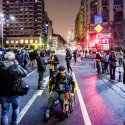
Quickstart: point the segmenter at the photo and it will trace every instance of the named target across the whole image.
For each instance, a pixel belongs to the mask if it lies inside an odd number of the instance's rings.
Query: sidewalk
[[[99,77],[98,78],[102,80],[105,84],[108,84],[115,92],[116,90],[116,94],[117,92],[121,97],[125,98],[125,84],[123,84],[123,68],[118,66],[116,68],[116,72],[115,77],[116,75],[116,80],[115,81],[111,81],[110,79],[110,75],[103,75]],[[119,81],[119,68],[121,72],[121,81]],[[96,71],[96,68],[95,69]]]

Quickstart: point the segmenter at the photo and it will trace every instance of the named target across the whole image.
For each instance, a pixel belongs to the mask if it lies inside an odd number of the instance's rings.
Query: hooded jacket
[[[8,60],[0,62],[0,96],[12,96],[13,94],[13,88],[15,84],[16,79],[22,78],[26,76],[27,75],[27,71],[20,66],[21,65],[15,64],[13,63],[15,62]]]

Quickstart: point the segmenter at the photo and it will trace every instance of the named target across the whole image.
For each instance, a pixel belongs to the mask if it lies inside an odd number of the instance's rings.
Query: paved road
[[[74,110],[70,117],[64,120],[61,119],[60,106],[56,107],[54,116],[46,123],[43,122],[43,118],[44,112],[46,108],[49,96],[48,90],[47,89],[38,91],[37,88],[38,73],[35,71],[27,77],[26,76],[25,81],[29,84],[31,89],[30,89],[29,93],[25,96],[21,97],[20,112],[20,120],[19,125],[71,125],[69,124],[76,125],[124,125],[125,117],[125,97],[124,99],[125,93],[120,89],[118,89],[117,83],[112,83],[108,80],[108,76],[104,76],[98,79],[96,75],[96,71],[93,67],[93,61],[90,59],[84,59],[79,67],[72,62],[72,66],[74,71],[73,76],[77,81],[78,85],[78,89],[77,91]],[[59,63],[65,65],[64,56],[61,55],[59,56],[61,63]],[[49,73],[47,71],[45,80],[45,84],[47,84],[48,78],[49,77],[47,77]]]

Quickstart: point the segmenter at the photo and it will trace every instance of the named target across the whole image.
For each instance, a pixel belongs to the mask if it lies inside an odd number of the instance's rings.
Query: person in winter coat
[[[20,50],[18,50],[16,56],[16,58],[20,66],[24,68],[24,55],[22,51]]]
[[[117,62],[116,56],[114,51],[112,51],[110,56],[109,57],[110,71],[110,80],[114,80],[113,81],[115,80],[115,76],[116,64],[116,60]]]
[[[98,76],[99,75],[103,74],[102,73],[102,67],[101,63],[102,57],[101,53],[98,51],[96,54],[96,64]]]
[[[123,52],[122,51],[118,52],[118,56],[117,54],[118,57],[119,65],[120,67],[123,63]]]
[[[109,52],[106,52],[106,54],[104,58],[105,64],[105,70],[106,72],[105,71],[106,75],[109,75],[109,56],[110,56]]]
[[[74,50],[73,54],[74,60],[75,65],[77,61],[77,59],[76,61],[77,57],[77,50]]]
[[[24,50],[23,49],[24,57],[24,67],[27,71],[28,70],[28,66],[30,59],[28,51]]]
[[[67,47],[66,52],[66,56],[65,57],[67,68],[68,74],[71,70],[71,73],[73,71],[71,67],[71,63],[72,55],[69,49]]]
[[[76,83],[72,76],[70,74],[66,73],[65,68],[65,67],[61,65],[58,69],[59,71],[56,75],[56,76],[51,79],[50,80],[48,84],[48,89],[51,94],[50,95],[47,108],[46,113],[48,116],[48,118],[51,113],[53,109],[54,104],[56,100],[60,99],[62,104],[63,104],[65,91],[70,91],[73,97],[76,91]],[[69,90],[66,90],[67,89]]]
[[[38,83],[38,89],[40,90],[44,88],[43,80],[44,74],[46,70],[46,63],[44,57],[44,52],[42,51],[41,50],[40,55],[37,59],[37,64],[39,76]]]
[[[56,54],[55,53],[54,49],[51,53],[53,54],[49,57],[51,58],[48,58],[48,64],[50,64],[50,77],[52,77],[57,73],[58,69],[58,67],[57,67],[59,63],[59,60]]]
[[[16,62],[15,59],[15,54],[12,52],[7,52],[4,57],[5,57],[5,60],[1,62],[0,63],[0,93],[1,111],[2,109],[1,118],[1,125],[9,125],[8,120],[9,114],[9,110],[11,103],[12,105],[12,118],[11,125],[18,125],[19,111],[19,102],[20,100],[19,96],[14,94],[13,92],[13,88],[16,83],[15,81],[19,78],[25,77],[27,75],[27,71],[20,66],[21,65],[16,64],[17,66],[16,71],[14,67]]]

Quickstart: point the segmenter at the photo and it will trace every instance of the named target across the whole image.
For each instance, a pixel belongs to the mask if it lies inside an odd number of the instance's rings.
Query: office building
[[[3,0],[3,12],[5,20],[3,24],[3,31],[4,45],[5,43],[7,47],[14,47],[12,48],[20,47],[31,48],[29,47],[34,46],[37,48],[38,46],[42,46],[43,37],[45,34],[47,18],[45,16],[44,0]],[[12,16],[14,16],[15,20],[10,20],[11,15]]]

